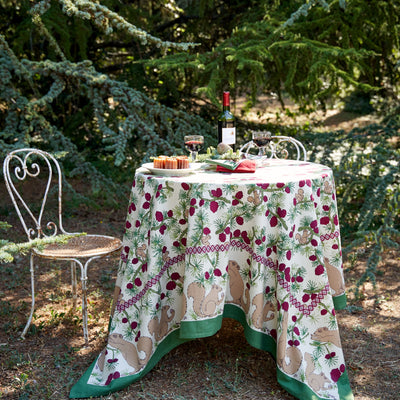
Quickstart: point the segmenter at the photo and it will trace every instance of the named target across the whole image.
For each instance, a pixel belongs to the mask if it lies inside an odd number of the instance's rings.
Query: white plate
[[[167,169],[155,168],[153,167],[153,163],[146,163],[141,166],[149,170],[152,174],[156,175],[165,176],[184,176],[195,172],[202,168],[203,164],[204,163],[191,163],[189,164],[189,168],[183,169]]]

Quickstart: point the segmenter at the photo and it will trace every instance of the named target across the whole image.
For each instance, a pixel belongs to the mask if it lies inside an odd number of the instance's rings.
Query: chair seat
[[[34,249],[35,254],[41,257],[48,258],[80,258],[104,255],[114,252],[120,249],[122,245],[122,243],[120,239],[108,236],[96,235],[83,235],[69,239],[67,243],[64,244],[60,243],[55,243],[47,245],[43,248],[39,249]]]

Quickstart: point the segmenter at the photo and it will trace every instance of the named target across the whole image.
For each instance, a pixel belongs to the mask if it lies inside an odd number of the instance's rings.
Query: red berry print
[[[140,278],[136,278],[135,281],[134,280],[136,286],[139,287],[142,285],[142,282]]]
[[[236,193],[235,197],[240,200],[241,199],[243,198],[243,193],[244,192],[240,191]]]
[[[159,222],[163,221],[164,218],[162,212],[158,211],[157,211],[155,215],[157,221]]]
[[[285,218],[285,217],[287,213],[285,209],[282,209],[279,207],[278,206],[277,213],[280,216],[278,217],[284,218]]]
[[[171,279],[174,280],[179,280],[181,277],[179,273],[177,272],[175,272],[171,274]]]
[[[339,369],[337,368],[335,369],[333,369],[330,374],[331,376],[332,381],[337,382],[339,379],[341,375],[341,373]]]
[[[325,269],[324,266],[323,267],[320,263],[316,268],[315,270],[315,274],[317,275],[321,275],[323,274]]]
[[[330,221],[329,217],[322,217],[320,220],[321,225],[328,225]]]
[[[319,225],[318,224],[317,220],[313,220],[310,224],[310,227],[314,229],[315,228]]]
[[[244,221],[243,217],[239,216],[237,216],[236,219],[236,221],[238,225],[243,225]]]
[[[217,197],[218,198],[222,196],[222,189],[220,188],[215,189],[217,190],[211,190],[211,193],[213,197]]]
[[[212,201],[210,204],[210,209],[213,213],[217,212],[219,206],[217,201]]]
[[[129,205],[128,212],[130,215],[132,211],[136,211],[136,207],[134,203],[132,203]]]
[[[302,296],[302,300],[304,304],[305,303],[309,301],[310,297],[311,296],[307,293],[306,293]]]
[[[134,322],[132,322],[130,326],[132,330],[135,330],[137,328],[138,324],[135,320]]]
[[[174,290],[176,287],[176,282],[174,281],[169,281],[166,286],[166,289],[169,290]]]

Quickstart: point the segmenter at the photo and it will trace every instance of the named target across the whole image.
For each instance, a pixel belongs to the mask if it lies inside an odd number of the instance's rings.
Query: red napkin
[[[256,169],[256,164],[255,160],[250,160],[246,159],[241,161],[239,165],[233,170],[224,167],[219,165],[217,165],[216,171],[219,172],[241,173],[254,173]]]

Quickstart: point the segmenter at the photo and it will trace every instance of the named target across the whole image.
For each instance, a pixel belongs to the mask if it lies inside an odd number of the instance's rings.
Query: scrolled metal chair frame
[[[289,157],[288,156],[288,152],[286,149],[280,150],[279,148],[282,143],[291,143],[295,148],[297,152],[297,156],[296,160],[307,161],[307,153],[305,148],[303,144],[298,140],[292,137],[286,136],[275,135],[271,135],[270,138],[271,140],[267,148],[270,153],[269,158],[272,159],[280,159],[279,154],[284,152],[285,158]],[[249,141],[241,147],[240,151],[247,156],[251,148],[259,148],[253,141]]]
[[[88,343],[87,292],[88,268],[92,261],[101,257],[109,256],[121,249],[122,245],[121,241],[115,237],[102,235],[84,235],[80,232],[69,233],[64,229],[62,221],[62,173],[59,163],[53,155],[42,150],[25,148],[12,151],[6,157],[3,164],[3,170],[6,186],[12,201],[29,241],[39,238],[55,237],[60,234],[74,236],[65,244],[47,245],[42,248],[33,248],[30,255],[31,293],[31,309],[29,317],[21,336],[24,339],[31,324],[35,305],[35,282],[34,257],[71,261],[71,274],[73,301],[73,307],[76,308],[77,298],[77,283],[76,268],[79,264],[81,273],[83,331],[86,346]],[[43,167],[47,165],[48,173],[44,193],[37,217],[25,201],[13,181],[20,182],[29,178],[38,178],[41,172],[40,160],[44,162]],[[53,179],[53,164],[56,171],[58,203],[58,223],[51,221],[45,223],[47,230],[43,229],[43,219],[47,201]],[[12,160],[18,164],[14,169],[14,181],[12,176],[11,165]],[[29,215],[35,227],[30,227],[26,220]]]

